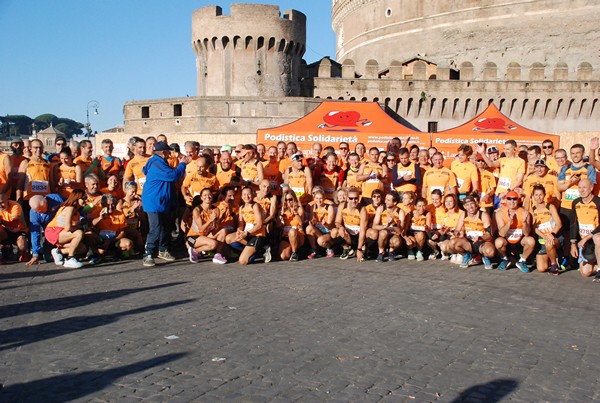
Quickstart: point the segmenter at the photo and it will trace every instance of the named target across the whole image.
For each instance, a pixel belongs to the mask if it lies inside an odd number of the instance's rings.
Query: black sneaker
[[[290,257],[289,261],[294,262],[298,262],[299,260],[298,254],[294,252],[293,252]]]
[[[384,261],[384,255],[383,253],[379,253],[375,261],[376,263],[380,263]]]
[[[349,258],[349,254],[352,249],[343,249],[343,251],[339,258],[343,260],[345,260]]]
[[[389,252],[388,257],[388,261],[390,261],[391,262],[396,260],[396,253],[394,252]]]

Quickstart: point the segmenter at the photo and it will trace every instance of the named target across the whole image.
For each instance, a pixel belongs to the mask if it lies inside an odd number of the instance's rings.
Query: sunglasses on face
[[[358,197],[348,197],[348,200],[355,201],[359,200],[358,199]]]
[[[341,148],[339,149],[341,150],[349,150],[349,148],[343,147]]]
[[[289,202],[290,201],[294,201],[294,199],[292,198],[287,198],[284,200]]]
[[[509,197],[507,198],[506,199],[506,200],[511,201],[517,201],[518,199],[519,198]]]
[[[544,146],[541,148],[546,149],[553,149],[553,146]]]

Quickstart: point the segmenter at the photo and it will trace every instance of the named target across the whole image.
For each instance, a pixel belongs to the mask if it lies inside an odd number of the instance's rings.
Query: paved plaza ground
[[[533,402],[600,401],[599,377],[600,357],[598,309],[600,286],[572,271],[557,277],[536,273],[484,271],[482,265],[463,270],[445,261],[411,262],[404,260],[381,264],[321,258],[313,261],[260,263],[244,268],[235,263],[221,266],[206,262],[194,265],[184,260],[144,269],[140,260],[69,271],[49,263],[30,269],[21,264],[0,266],[0,402],[101,401],[134,402],[241,401],[324,401],[491,402],[500,401]]]

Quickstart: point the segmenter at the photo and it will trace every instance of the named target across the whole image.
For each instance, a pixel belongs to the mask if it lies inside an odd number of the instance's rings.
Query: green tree
[[[46,113],[48,114],[43,114],[36,117],[35,119],[35,123],[38,130],[43,130],[47,128],[51,125],[56,126],[58,118],[58,117],[52,114]]]
[[[5,117],[0,117],[3,136],[11,136],[30,135],[32,131],[32,127],[33,119],[25,115],[6,115]]]
[[[53,124],[56,129],[61,131],[70,137],[81,134],[83,133],[82,128],[85,126],[81,123],[67,118],[58,118]]]

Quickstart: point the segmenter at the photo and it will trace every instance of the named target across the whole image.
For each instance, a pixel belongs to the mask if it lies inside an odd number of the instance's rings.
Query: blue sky
[[[44,113],[50,113],[85,123],[88,100],[97,100],[100,104],[99,116],[90,113],[91,129],[101,131],[123,123],[123,104],[127,101],[196,95],[195,61],[191,46],[191,15],[194,10],[210,4],[219,4],[228,15],[230,4],[245,1],[163,0],[0,0],[0,47],[2,54],[0,61],[0,115],[24,114],[33,118]],[[307,14],[307,50],[303,58],[310,64],[326,55],[335,58],[335,36],[331,28],[331,0],[291,1],[274,1],[266,0],[259,3],[279,5],[281,11],[293,8]]]

